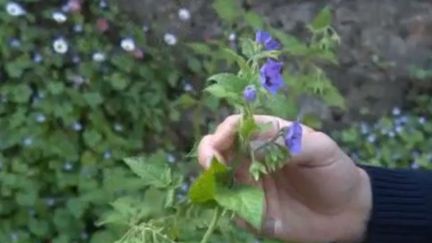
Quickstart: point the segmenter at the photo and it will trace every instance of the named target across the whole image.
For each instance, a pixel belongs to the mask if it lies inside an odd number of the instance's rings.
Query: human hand
[[[372,205],[372,196],[369,177],[364,170],[356,166],[353,162],[339,147],[332,139],[325,134],[302,125],[303,132],[301,153],[291,157],[284,167],[277,171],[264,176],[259,181],[255,181],[250,177],[248,168],[250,164],[249,158],[241,158],[242,162],[235,174],[235,178],[239,183],[255,185],[261,187],[265,194],[265,212],[262,229],[258,229],[258,233],[283,240],[301,242],[356,242],[361,240],[365,231]],[[241,118],[238,114],[229,117],[217,127],[215,133],[206,136],[202,139],[198,148],[199,163],[207,169],[211,160],[215,155],[219,160],[229,164],[235,154],[234,147],[234,142],[237,135],[237,125]],[[291,122],[275,117],[258,115],[253,118],[260,124],[272,124],[273,129],[255,136],[255,140],[268,140],[276,134],[279,128],[290,126]]]

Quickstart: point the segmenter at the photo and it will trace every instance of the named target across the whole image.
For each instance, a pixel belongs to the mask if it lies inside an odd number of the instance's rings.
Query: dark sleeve
[[[370,219],[368,223],[366,238],[365,242],[370,243],[432,243],[432,172],[409,170],[386,169],[382,168],[366,166],[359,166],[365,169],[371,179],[372,192],[373,198],[373,205]]]

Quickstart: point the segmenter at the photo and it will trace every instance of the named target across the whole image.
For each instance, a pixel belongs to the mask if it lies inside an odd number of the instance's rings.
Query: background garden
[[[427,1],[298,1],[214,0],[210,1],[136,0],[119,1],[97,0],[20,0],[14,1],[0,0],[0,242],[115,242],[172,242],[163,237],[191,243],[205,232],[210,216],[205,210],[179,211],[191,181],[199,172],[193,152],[195,142],[233,111],[222,101],[203,91],[208,77],[215,73],[233,70],[244,37],[252,39],[258,29],[269,30],[290,52],[285,60],[288,72],[287,83],[293,90],[286,100],[277,100],[281,105],[268,104],[274,114],[291,120],[301,110],[306,124],[325,131],[332,135],[356,161],[389,167],[410,167],[414,169],[431,168],[432,102],[431,92],[432,64],[432,32],[431,3]],[[230,224],[228,220],[221,223],[213,242],[254,242],[254,237]],[[140,161],[123,162],[123,158],[141,155]],[[170,215],[174,210],[179,217],[174,225]]]

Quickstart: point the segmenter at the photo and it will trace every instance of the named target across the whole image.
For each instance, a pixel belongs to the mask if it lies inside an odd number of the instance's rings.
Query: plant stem
[[[254,151],[258,151],[258,150],[262,149],[270,144],[274,143],[281,135],[283,135],[284,132],[286,128],[281,128],[275,136],[268,141],[258,147],[254,149]]]
[[[214,212],[213,217],[205,234],[202,239],[200,243],[207,243],[209,239],[216,227],[218,221],[221,214],[221,212],[222,208],[218,207],[214,210]]]

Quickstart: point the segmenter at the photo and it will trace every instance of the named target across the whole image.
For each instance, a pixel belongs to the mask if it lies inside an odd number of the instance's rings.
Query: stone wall
[[[244,6],[252,9],[263,15],[270,24],[292,34],[300,34],[305,31],[304,24],[309,22],[323,6],[328,5],[333,9],[333,25],[341,37],[342,43],[338,52],[340,66],[336,68],[331,68],[327,71],[347,100],[348,110],[344,112],[332,111],[329,119],[344,123],[358,119],[362,110],[361,118],[373,118],[388,112],[394,106],[402,106],[408,89],[416,85],[409,73],[411,66],[429,66],[432,55],[432,1],[428,0],[330,0],[326,1],[308,0],[270,0],[264,1],[250,0],[245,2]],[[132,15],[139,22],[147,26],[157,25],[158,28],[177,35],[180,39],[185,38],[201,39],[222,33],[219,23],[210,6],[211,1],[203,0],[184,0],[180,1],[166,0],[121,0],[123,9]],[[191,13],[190,21],[183,22],[178,20],[177,12],[180,7],[187,8]]]

